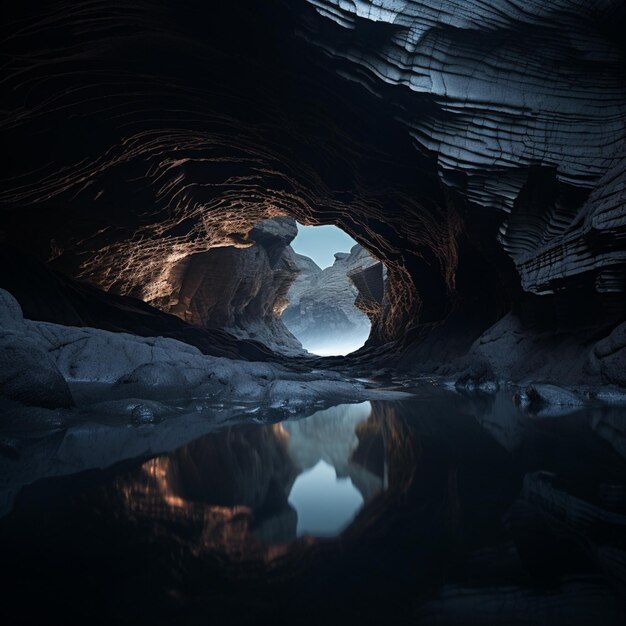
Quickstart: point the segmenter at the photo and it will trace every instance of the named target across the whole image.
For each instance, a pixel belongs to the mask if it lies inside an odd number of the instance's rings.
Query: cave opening
[[[307,352],[320,356],[343,356],[361,348],[369,338],[372,324],[365,305],[367,298],[367,273],[373,274],[369,282],[374,283],[378,277],[381,298],[384,287],[384,274],[382,266],[369,252],[349,235],[335,225],[307,226],[297,222],[297,234],[289,246],[298,272],[286,295],[288,303],[281,313],[281,321]]]

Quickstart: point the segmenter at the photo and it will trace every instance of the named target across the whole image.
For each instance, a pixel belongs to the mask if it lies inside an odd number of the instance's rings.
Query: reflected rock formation
[[[47,605],[67,611],[67,591],[91,604],[116,587],[114,607],[129,619],[191,619],[207,612],[248,623],[270,615],[286,620],[307,607],[306,621],[320,621],[330,608],[339,621],[352,618],[437,623],[560,623],[587,624],[590,616],[601,615],[603,624],[621,624],[626,614],[623,602],[626,523],[625,460],[609,442],[610,431],[597,429],[603,408],[544,418],[532,418],[503,393],[465,395],[425,386],[418,398],[357,404],[321,411],[307,418],[279,423],[231,425],[150,460],[130,461],[103,474],[84,473],[23,488],[12,512],[0,521],[0,533],[14,537],[5,550],[4,566],[12,567],[10,607],[26,579],[51,593]],[[292,505],[294,485],[320,466],[332,480],[349,481],[364,503],[348,525],[343,517],[336,537],[298,534],[298,509]],[[91,577],[84,582],[74,567],[88,559]],[[109,575],[110,562],[125,564],[115,578]],[[506,413],[502,428],[496,428],[496,415]],[[333,483],[322,483],[332,500]],[[317,492],[303,493],[315,505]],[[134,578],[138,562],[144,578]],[[615,408],[609,420],[620,424]],[[312,596],[326,601],[311,604]]]
[[[202,437],[168,455],[147,461],[133,476],[120,478],[115,487],[122,495],[127,514],[170,524],[177,520],[188,525],[194,536],[190,545],[196,550],[221,552],[235,559],[251,560],[284,554],[289,544],[302,534],[306,544],[316,536],[336,536],[352,521],[359,509],[384,491],[387,478],[384,444],[380,430],[371,416],[371,404],[367,402],[354,405],[343,405],[320,411],[305,419],[264,426],[241,426]],[[324,529],[318,533],[305,522],[311,532],[301,532],[302,522],[299,517],[301,507],[309,511],[322,508]],[[327,502],[328,498],[344,499],[348,480],[356,495],[343,514]],[[306,486],[306,477],[314,468],[326,466],[329,479],[312,486]]]

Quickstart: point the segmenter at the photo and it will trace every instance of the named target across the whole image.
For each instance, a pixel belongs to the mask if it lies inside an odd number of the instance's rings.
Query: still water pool
[[[544,417],[525,414],[513,405],[509,393],[465,396],[439,389],[422,388],[411,399],[342,405],[275,423],[226,423],[217,427],[206,415],[191,422],[177,417],[163,423],[139,426],[96,423],[50,433],[11,435],[17,443],[0,454],[2,623],[176,624],[292,622],[330,624],[334,623],[505,624],[626,624],[626,409],[597,407]]]

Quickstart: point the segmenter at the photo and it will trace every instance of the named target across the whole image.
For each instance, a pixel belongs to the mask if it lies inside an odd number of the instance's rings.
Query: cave
[[[4,623],[198,623],[208,613],[243,624],[271,618],[334,622],[503,623],[623,623],[626,616],[626,70],[626,8],[621,0],[586,3],[576,0],[406,0],[241,0],[234,2],[94,0],[80,6],[55,0],[6,6],[2,28],[2,143],[6,156],[0,193],[0,523],[7,601],[0,604]],[[316,230],[346,236],[324,268],[298,249],[298,236]]]

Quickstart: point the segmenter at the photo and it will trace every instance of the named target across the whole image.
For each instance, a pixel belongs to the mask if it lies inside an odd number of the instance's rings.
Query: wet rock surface
[[[146,338],[90,328],[81,328],[21,319],[21,330],[2,333],[2,391],[6,398],[45,407],[58,407],[73,404],[67,383],[94,385],[91,393],[84,394],[81,404],[92,402],[94,398],[163,397],[192,394],[214,400],[261,403],[268,406],[301,406],[319,401],[342,398],[358,400],[375,391],[336,372],[299,368],[294,369],[262,362],[241,361],[204,355],[195,347],[169,338],[157,337]],[[6,291],[0,289],[3,317],[13,326],[20,325],[18,304]]]

